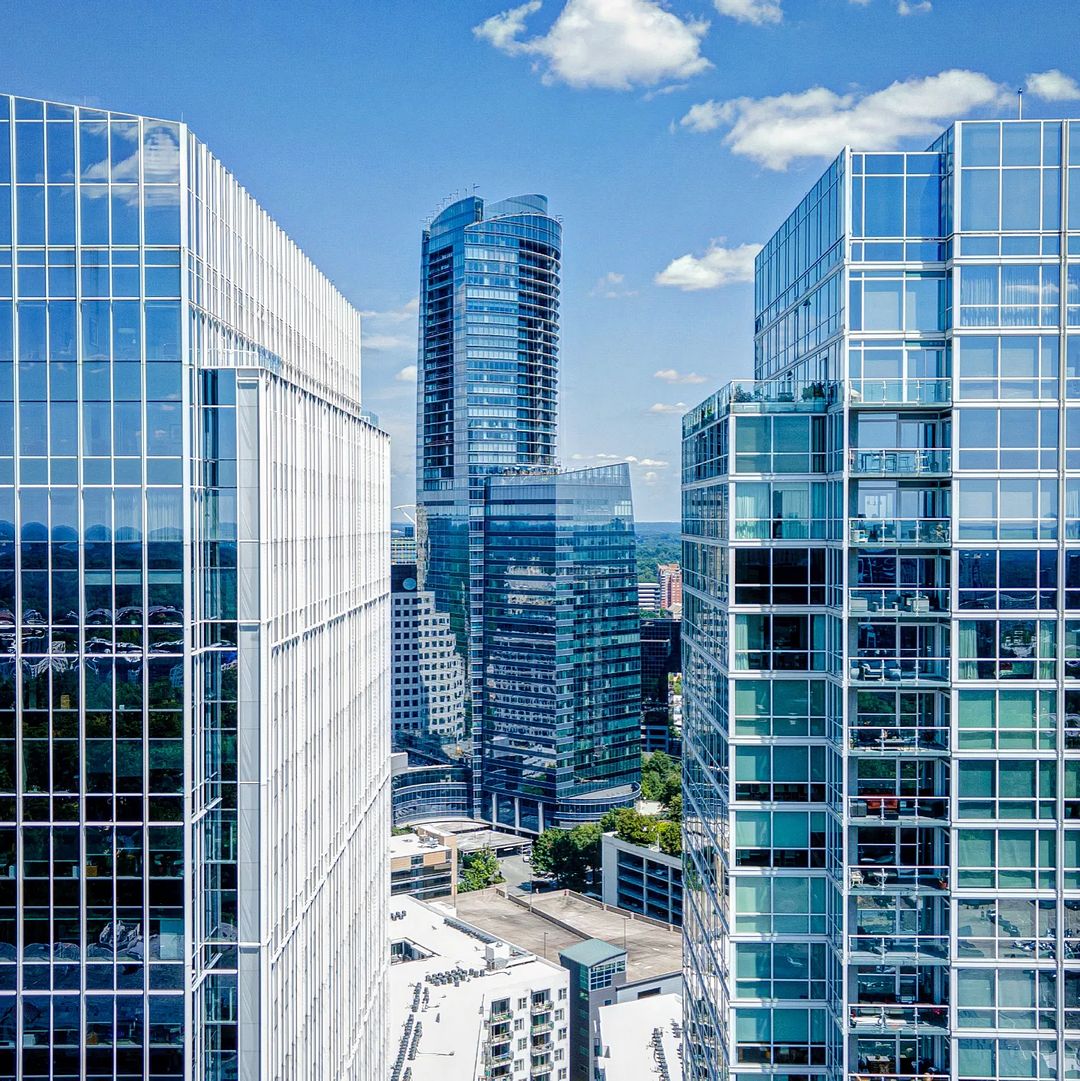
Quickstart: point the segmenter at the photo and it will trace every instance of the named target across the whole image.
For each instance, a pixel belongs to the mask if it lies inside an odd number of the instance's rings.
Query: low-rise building
[[[627,1000],[622,999],[599,1008],[594,1029],[594,1081],[681,1081],[683,1076],[682,1061],[682,998],[680,993],[654,993]]]
[[[558,966],[458,919],[450,910],[405,896],[391,904],[391,958],[390,981],[391,1063],[387,1081],[487,1081],[565,1081],[568,1077],[568,972]]]
[[[660,584],[656,582],[638,581],[637,588],[639,609],[654,612],[660,610]]]
[[[430,837],[413,834],[404,834],[390,837],[391,896],[409,895],[423,899],[456,895],[457,881],[457,848],[453,837],[446,844]]]
[[[602,897],[605,904],[640,914],[673,926],[682,926],[683,904],[682,857],[661,852],[656,845],[648,846],[626,842],[613,833],[603,834],[601,842]]]

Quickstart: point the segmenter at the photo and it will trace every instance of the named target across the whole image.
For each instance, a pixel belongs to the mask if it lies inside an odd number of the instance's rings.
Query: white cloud
[[[474,34],[508,54],[534,56],[545,83],[563,82],[574,87],[597,87],[626,90],[636,85],[651,86],[696,75],[712,66],[700,53],[700,43],[708,28],[707,21],[683,19],[665,9],[658,0],[568,0],[546,34],[523,40],[526,18],[541,7],[534,1],[495,15],[474,28]]]
[[[654,372],[654,378],[673,384],[700,384],[707,381],[707,377],[698,374],[694,372],[682,373],[675,369],[662,369]]]
[[[1001,103],[1008,97],[1007,90],[982,73],[954,68],[929,77],[898,81],[877,92],[840,94],[823,87],[757,99],[745,97],[722,102],[708,101],[694,106],[680,121],[682,126],[700,132],[728,126],[724,141],[733,152],[749,158],[770,169],[784,170],[794,161],[809,158],[830,158],[846,144],[876,150],[895,149],[904,139],[934,136],[944,123],[978,108]]]
[[[1057,69],[1052,69],[1045,72],[1029,74],[1026,80],[1026,90],[1031,94],[1046,101],[1071,101],[1080,99],[1080,84],[1072,77]]]
[[[614,299],[637,295],[637,291],[623,288],[625,277],[622,273],[608,272],[599,279],[590,291],[590,295],[603,297],[607,299]]]
[[[659,478],[656,472],[649,471],[642,475],[642,480],[646,483],[651,485],[656,483]]]
[[[714,0],[714,6],[719,13],[737,20],[759,25],[781,22],[783,18],[781,0]]]
[[[571,457],[572,461],[626,462],[641,468],[663,469],[671,466],[668,461],[646,457],[642,458],[632,455],[614,454],[602,452],[597,454],[574,453]]]
[[[702,256],[687,254],[677,258],[655,276],[655,282],[660,285],[675,287],[685,291],[693,291],[715,288],[731,284],[753,281],[754,259],[761,246],[756,244],[744,244],[730,248],[713,242]]]
[[[416,339],[398,335],[373,333],[369,334],[365,332],[362,336],[362,344],[365,349],[374,352],[389,352],[416,347]]]
[[[540,9],[542,5],[541,0],[530,0],[520,6],[492,16],[474,28],[474,34],[479,38],[487,41],[498,49],[510,53],[520,50],[521,44],[518,40],[524,31],[527,17]]]
[[[407,383],[416,381],[418,372],[417,365],[414,364],[405,366],[398,371],[395,376],[395,380],[399,382]]]
[[[927,13],[932,11],[932,4],[931,0],[897,0],[897,11],[899,15],[904,16],[920,13]]]
[[[679,402],[674,404],[657,402],[650,406],[647,412],[653,415],[680,415],[686,412],[689,408],[685,403]]]
[[[419,311],[419,297],[414,297],[398,308],[382,311],[365,310],[361,312],[362,319],[388,323],[399,323],[416,319]]]

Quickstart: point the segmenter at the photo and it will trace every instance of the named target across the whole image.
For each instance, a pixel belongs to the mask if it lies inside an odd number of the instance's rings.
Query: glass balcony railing
[[[878,865],[862,865],[849,868],[849,888],[867,890],[899,888],[903,889],[920,888],[946,891],[949,887],[949,870],[948,866]]]
[[[868,819],[885,822],[893,822],[898,820],[929,819],[945,822],[948,818],[948,801],[946,797],[932,796],[856,795],[848,798],[848,813],[851,818]]]
[[[947,753],[949,748],[949,729],[944,726],[903,725],[876,718],[872,720],[858,719],[848,727],[848,747],[854,751],[890,753],[894,754],[898,751],[923,751]]]
[[[856,934],[848,936],[849,951],[853,954],[864,954],[879,961],[886,960],[925,962],[949,961],[949,937],[942,935],[908,935],[902,934],[880,935]]]
[[[869,449],[849,448],[849,471],[854,475],[891,476],[904,476],[947,475],[951,469],[951,450],[941,448],[921,448]]]
[[[914,614],[918,615],[948,613],[950,609],[949,593],[948,589],[929,589],[910,587],[901,589],[891,588],[866,588],[860,587],[849,592],[848,609],[851,614],[874,613]]]
[[[923,681],[937,683],[947,681],[949,677],[949,661],[947,657],[920,657],[914,658],[890,655],[872,657],[860,655],[852,660],[850,670],[850,679],[855,682],[867,683]]]
[[[951,400],[951,380],[947,378],[865,379],[851,379],[847,384],[848,401],[853,406],[892,405],[947,405]]]
[[[869,519],[860,517],[850,522],[850,543],[872,545],[900,545],[945,546],[950,544],[951,524],[948,518],[925,518]]]
[[[948,1031],[948,1007],[940,1005],[882,1005],[862,1004],[849,1007],[849,1027],[855,1030],[894,1031],[932,1028]]]

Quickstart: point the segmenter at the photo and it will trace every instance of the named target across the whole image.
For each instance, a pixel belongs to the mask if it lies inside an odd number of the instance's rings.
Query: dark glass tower
[[[469,569],[479,559],[485,477],[509,470],[554,468],[557,418],[556,381],[561,224],[548,214],[546,196],[526,195],[490,204],[474,195],[449,205],[423,233],[421,268],[419,366],[417,416],[418,575],[421,587],[434,593],[437,609],[448,613],[463,656],[468,659],[474,697],[477,687],[481,582]]]

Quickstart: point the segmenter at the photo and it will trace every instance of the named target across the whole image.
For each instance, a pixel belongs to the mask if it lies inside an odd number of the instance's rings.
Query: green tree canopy
[[[470,892],[483,889],[495,884],[504,881],[496,855],[490,847],[485,847],[476,852],[462,857],[462,870],[458,887],[459,892]]]

